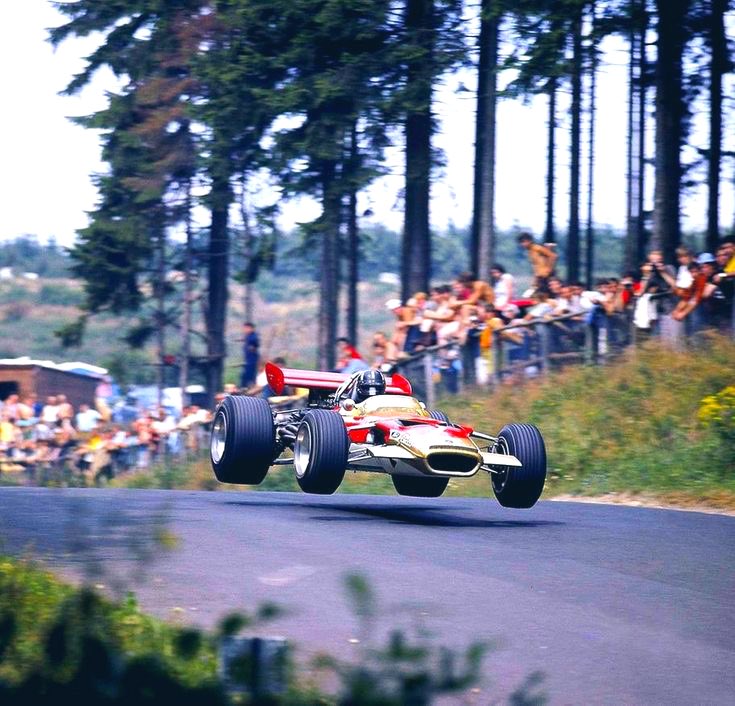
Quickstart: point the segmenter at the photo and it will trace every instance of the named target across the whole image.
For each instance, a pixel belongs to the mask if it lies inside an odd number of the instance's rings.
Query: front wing
[[[481,451],[472,452],[462,449],[436,449],[440,452],[449,452],[453,455],[466,457],[468,461],[464,469],[438,469],[431,466],[427,460],[427,456],[396,445],[376,445],[351,443],[348,459],[348,469],[378,472],[401,475],[426,476],[472,477],[482,468],[489,471],[495,466],[512,467],[522,467],[521,461],[512,455]],[[474,464],[469,468],[469,458],[474,458]]]

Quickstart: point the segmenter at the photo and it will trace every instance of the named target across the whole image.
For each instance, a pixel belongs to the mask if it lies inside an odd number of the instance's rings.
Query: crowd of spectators
[[[557,275],[555,244],[537,244],[529,233],[522,233],[517,241],[526,252],[533,272],[531,286],[519,292],[516,278],[500,263],[494,264],[484,280],[468,272],[458,275],[453,282],[434,286],[429,292],[417,292],[406,300],[392,299],[385,303],[394,316],[393,331],[374,333],[370,365],[389,370],[426,348],[456,343],[438,352],[439,369],[470,367],[473,381],[480,361],[492,367],[493,338],[500,337],[511,361],[528,359],[541,329],[528,324],[554,322],[546,328],[548,349],[554,353],[581,349],[591,329],[597,353],[605,354],[611,346],[630,344],[633,337],[661,336],[676,340],[709,328],[732,333],[733,319],[733,291],[735,283],[735,239],[726,239],[715,253],[695,253],[684,247],[677,249],[677,266],[665,263],[660,251],[652,250],[637,271],[597,280],[592,286],[576,281],[566,281]],[[354,369],[356,352],[345,339],[340,348],[345,371]]]
[[[82,404],[76,409],[63,394],[49,396],[40,401],[33,394],[22,398],[12,393],[0,404],[0,475],[24,472],[34,481],[64,481],[73,478],[84,484],[91,484],[105,477],[110,478],[123,471],[147,467],[157,458],[186,451],[196,452],[204,442],[206,428],[211,420],[211,412],[195,405],[185,406],[179,415],[169,409],[110,408],[102,398],[93,406]]]

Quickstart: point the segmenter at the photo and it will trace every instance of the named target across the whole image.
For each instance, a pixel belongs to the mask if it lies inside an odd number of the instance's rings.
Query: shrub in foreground
[[[131,596],[119,604],[108,600],[89,588],[74,589],[29,563],[0,558],[0,703],[15,706],[64,703],[136,706],[147,703],[171,703],[181,706],[223,706],[236,703],[279,706],[338,705],[424,706],[432,703],[436,696],[461,693],[479,682],[486,646],[473,644],[462,654],[431,644],[427,637],[410,640],[402,633],[394,630],[384,648],[366,647],[357,663],[322,656],[314,667],[328,671],[337,676],[337,695],[327,695],[301,677],[298,681],[292,663],[285,664],[286,688],[276,695],[253,695],[254,672],[244,656],[224,682],[217,663],[218,647],[226,640],[281,614],[277,607],[264,604],[253,617],[238,612],[223,619],[214,634],[164,623],[142,614]],[[365,636],[376,616],[373,593],[361,576],[350,576],[346,584]],[[533,675],[512,695],[512,703],[543,704],[539,675]],[[233,682],[243,688],[232,689]]]

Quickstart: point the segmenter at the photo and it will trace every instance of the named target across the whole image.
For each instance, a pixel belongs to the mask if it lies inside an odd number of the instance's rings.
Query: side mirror
[[[350,398],[346,398],[341,402],[341,406],[343,410],[350,412],[355,408],[356,404],[354,400]]]

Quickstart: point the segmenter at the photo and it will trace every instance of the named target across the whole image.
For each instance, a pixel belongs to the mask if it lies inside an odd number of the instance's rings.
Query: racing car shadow
[[[301,500],[302,496],[298,496],[298,501],[274,500],[272,496],[260,500],[257,493],[246,500],[240,499],[227,503],[247,506],[251,508],[258,507],[272,509],[273,507],[322,511],[318,514],[310,515],[310,519],[322,522],[367,522],[379,520],[400,524],[435,527],[478,528],[523,528],[561,526],[566,523],[560,521],[523,519],[503,519],[481,518],[459,514],[457,507],[443,507],[439,504],[383,504],[332,502],[327,501],[313,502]]]
[[[356,522],[377,519],[399,524],[408,524],[422,526],[468,528],[515,528],[563,525],[563,522],[542,520],[533,520],[487,519],[459,515],[454,512],[450,513],[437,506],[398,505],[389,507],[362,505],[353,506],[341,505],[326,506],[322,504],[317,507],[335,510],[341,514],[329,515],[314,515],[312,519],[324,522]],[[343,515],[350,512],[351,516]]]

